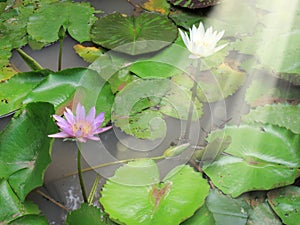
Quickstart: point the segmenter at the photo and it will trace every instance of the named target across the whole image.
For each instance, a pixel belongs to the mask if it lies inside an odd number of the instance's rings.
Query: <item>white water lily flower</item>
[[[217,44],[220,40],[224,34],[224,30],[220,32],[215,31],[214,32],[212,27],[209,27],[205,32],[205,29],[202,23],[201,21],[198,28],[194,25],[193,25],[191,30],[191,28],[189,28],[190,37],[189,37],[187,32],[184,32],[179,29],[180,34],[185,44],[188,49],[192,54],[188,57],[194,59],[209,56],[220,50],[224,48],[227,44],[226,44],[216,47]]]

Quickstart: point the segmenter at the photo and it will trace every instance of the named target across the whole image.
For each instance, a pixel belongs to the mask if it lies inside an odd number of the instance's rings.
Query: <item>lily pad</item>
[[[206,204],[209,210],[213,215],[214,220],[216,225],[230,225],[228,224],[242,225],[246,224],[246,223],[248,216],[249,206],[246,201],[242,198],[240,198],[234,199],[221,193],[218,189],[213,189],[210,193],[208,197],[207,196]]]
[[[276,78],[272,79],[270,79],[265,76],[262,76],[257,79],[254,79],[246,91],[245,98],[246,102],[252,107],[263,106],[268,104],[279,103],[286,103],[289,101],[293,101],[297,102],[299,101],[300,91],[298,87],[296,86],[289,86],[288,92],[286,88],[278,86],[277,83]]]
[[[10,221],[13,224],[16,224],[13,221],[24,218],[25,215],[34,214],[39,214],[40,212],[37,206],[30,202],[21,202],[20,200],[9,184],[7,180],[3,179],[0,179],[0,209],[1,207],[0,216],[0,224],[11,224]]]
[[[87,62],[91,63],[95,61],[98,57],[102,55],[103,53],[99,48],[93,47],[86,47],[82,45],[78,44],[73,47],[76,53]]]
[[[31,224],[38,225],[49,225],[48,221],[47,220],[44,216],[40,215],[27,215],[13,221],[8,224],[11,225],[33,225]]]
[[[17,117],[13,119],[9,125],[0,133],[0,177],[8,179],[11,186],[22,202],[28,193],[35,188],[42,185],[44,173],[51,160],[50,155],[51,139],[47,137],[47,134],[55,133],[57,130],[56,124],[52,121],[51,116],[54,112],[53,106],[48,103],[32,103],[27,105],[26,109]]]
[[[10,42],[3,37],[0,36],[0,69],[8,65],[9,63],[9,58],[10,58],[12,54],[11,53],[12,47]],[[0,34],[1,36],[1,32]]]
[[[93,42],[106,48],[132,55],[142,54],[157,51],[171,44],[177,37],[177,28],[173,22],[163,15],[152,13],[147,13],[145,12],[136,17],[130,16],[130,18],[119,13],[110,14],[99,19],[93,26],[91,33],[91,37]]]
[[[271,70],[275,71],[277,73],[288,73],[293,75],[299,77],[300,71],[300,65],[299,61],[300,55],[300,48],[298,44],[300,40],[300,32],[291,32],[289,33],[273,36],[273,38],[263,45],[258,48],[257,53],[259,59],[262,64]],[[276,46],[276,48],[273,47]],[[273,56],[276,55],[276,57]]]
[[[275,104],[271,105],[268,105],[251,110],[247,115],[243,116],[243,121],[247,123],[260,123],[276,125],[282,127],[284,127],[288,129],[297,134],[300,134],[300,117],[297,115],[300,115],[300,104],[296,105],[282,104]]]
[[[25,7],[22,6],[13,8],[11,8],[3,13],[0,14],[1,29],[0,33],[2,38],[8,41],[11,45],[12,49],[14,48],[18,48],[27,44],[27,25],[29,18],[33,13],[34,9],[33,5],[29,5]]]
[[[284,224],[290,225],[294,225],[297,224],[297,221],[300,221],[300,188],[296,186],[288,186],[286,187],[285,187],[268,192],[268,201],[272,208],[276,213],[282,220]]]
[[[191,98],[192,94],[191,91],[185,89],[176,85],[177,84],[172,84],[170,90],[169,90],[161,101],[159,111],[169,116],[183,120],[187,120],[188,118],[190,105],[191,103]],[[197,100],[199,99],[195,99],[193,103],[193,109],[192,120],[199,120],[203,114],[202,107],[203,109],[203,107],[202,103]]]
[[[22,102],[35,86],[37,86],[40,82],[46,78],[46,76],[51,72],[47,70],[44,71],[40,71],[20,73],[14,76],[10,79],[5,82],[0,83],[0,115],[4,115],[12,112],[18,109],[22,106]]]
[[[205,179],[202,178],[201,174],[194,171],[190,166],[184,165],[175,168],[160,182],[144,185],[128,185],[120,183],[119,179],[125,179],[117,174],[105,184],[101,193],[100,201],[104,207],[104,209],[110,216],[114,220],[128,225],[139,224],[149,225],[174,224],[178,224],[191,216],[204,202],[205,198],[208,194],[210,188]],[[156,166],[154,161],[145,159],[141,161],[136,161],[129,163],[118,169],[118,171],[127,170],[128,167],[134,167],[137,169],[132,173],[126,173],[127,179],[132,181],[131,183],[136,181],[136,177],[144,177],[144,169],[148,167],[152,168]],[[154,178],[159,181],[159,176],[155,169],[153,172],[146,175]],[[124,173],[119,173],[123,175]]]
[[[65,106],[69,106],[73,100],[80,101],[86,108],[90,108],[95,105],[98,112],[101,107],[103,108],[106,103],[108,108],[112,100],[111,96],[102,97],[101,93],[105,95],[109,93],[107,89],[103,90],[105,82],[95,71],[89,69],[83,68],[72,68],[49,74],[46,79],[41,82],[31,91],[23,102],[25,103],[34,102],[48,102],[53,104],[57,112],[61,114],[65,107]],[[109,113],[107,107],[105,110]],[[101,104],[96,106],[96,103]],[[100,97],[99,101],[96,100]]]
[[[201,208],[197,210],[195,214],[190,218],[183,222],[181,225],[209,225],[216,224],[213,216],[212,212],[210,212],[208,208],[206,202]]]
[[[158,105],[162,98],[168,90],[170,85],[169,80],[141,80],[141,79],[130,83],[117,94],[114,102],[112,119],[116,126],[120,127],[123,131],[127,133],[135,136],[139,138],[148,138],[153,139],[163,137],[165,136],[166,126],[165,122],[162,118],[162,114],[153,109]]]
[[[14,68],[7,66],[9,67],[6,67],[0,68],[0,83],[9,79],[14,76],[14,75],[18,73]]]
[[[232,139],[231,143],[220,157],[211,164],[204,167],[204,171],[210,178],[215,186],[222,190],[225,194],[229,194],[234,198],[245,192],[256,190],[268,190],[286,185],[292,184],[295,180],[297,176],[297,169],[300,164],[300,152],[297,150],[300,142],[300,137],[285,129],[281,128],[268,126],[260,127],[253,127],[246,125],[242,125],[239,127],[233,126],[227,127],[223,130],[217,130],[211,133],[208,138],[208,143],[217,137],[221,138],[225,135],[229,135]]]
[[[282,224],[279,218],[275,215],[273,211],[267,202],[264,202],[259,204],[249,211],[249,217],[247,223],[249,225],[263,225],[267,224],[278,225],[282,225]]]
[[[119,127],[126,133],[142,139],[148,139],[152,140],[165,137],[167,129],[166,124],[161,113],[157,111],[151,110],[144,110],[144,111],[134,114],[129,117],[119,117],[115,115],[113,115],[112,119],[114,123],[115,126]]]
[[[80,225],[84,224],[97,225],[106,225],[108,224],[104,221],[103,220],[103,214],[100,210],[99,208],[92,206],[87,205],[89,204],[83,203],[80,208],[69,213],[68,213],[67,217],[66,222],[67,225]]]
[[[164,15],[168,15],[168,14],[170,10],[170,5],[167,1],[155,0],[148,0],[144,3],[143,3],[142,7],[147,10],[152,12],[156,12],[160,13]]]
[[[168,0],[170,3],[176,6],[179,6],[192,9],[201,8],[203,8],[215,5],[223,1],[221,0],[187,0],[189,1],[183,0]]]
[[[176,24],[177,26],[182,27],[187,30],[195,24],[199,25],[199,22],[203,20],[203,16],[202,18],[198,13],[194,13],[193,11],[188,10],[184,10],[180,8],[175,8],[170,11],[169,16]]]
[[[91,4],[83,2],[81,3],[67,2],[57,2],[59,3],[47,4],[42,6],[30,17],[28,22],[27,31],[31,38],[37,41],[47,44],[55,41],[59,39],[59,31],[62,26],[67,30],[71,37],[80,42],[89,41],[90,39],[90,29],[92,25],[96,20],[96,17],[92,14],[94,14],[94,8],[89,5]]]
[[[187,70],[188,66],[193,62],[188,57],[190,53],[185,47],[181,45],[182,40],[178,38],[174,44],[172,44],[163,50],[151,57],[143,58],[136,61],[130,65],[130,71],[134,73],[138,76],[145,79],[158,78],[166,78],[181,74],[182,72]]]
[[[215,68],[210,69],[212,70],[202,71],[197,77],[197,85],[198,83],[197,94],[199,99],[204,102],[214,102],[225,98],[235,93],[243,84],[246,78],[246,74],[244,72],[232,69],[231,67],[223,63]],[[192,78],[184,74],[180,74],[182,75],[172,77],[172,81],[173,81],[180,86],[183,86],[188,89],[192,89],[193,83]]]

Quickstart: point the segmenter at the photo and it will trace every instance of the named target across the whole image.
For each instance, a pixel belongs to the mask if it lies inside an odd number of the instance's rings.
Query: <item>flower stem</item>
[[[81,145],[82,144],[78,143],[78,148],[77,161],[77,165],[79,180],[80,184],[83,197],[85,203],[88,203],[88,199],[87,197],[85,188],[82,175],[81,162]]]
[[[126,163],[132,161],[140,159],[138,158],[130,158],[132,159],[127,159],[116,161],[100,164],[95,166],[86,168],[81,170],[81,172],[86,172],[94,170],[108,166],[115,165],[123,163]],[[149,159],[156,160],[162,159],[166,157],[163,155],[160,156],[158,156],[149,158]],[[78,171],[79,172],[74,172],[69,174],[65,174],[64,177],[66,177],[74,175],[80,172]]]
[[[59,32],[58,37],[59,35],[59,50],[58,65],[58,71],[61,71],[62,67],[62,57],[63,47],[63,43],[65,36],[65,32],[66,32],[63,26],[61,26]]]
[[[190,131],[192,119],[194,107],[194,103],[197,95],[197,85],[196,76],[194,76],[194,80],[192,90],[191,88],[192,94],[189,109],[187,121],[186,125],[185,132],[182,139],[180,140],[183,145],[184,142],[188,142],[189,140]],[[200,72],[200,59],[197,64],[196,69],[194,71],[196,74],[199,70]]]

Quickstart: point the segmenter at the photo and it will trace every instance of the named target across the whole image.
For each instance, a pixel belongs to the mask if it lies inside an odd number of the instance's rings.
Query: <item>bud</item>
[[[178,155],[185,151],[190,145],[190,143],[186,143],[176,146],[168,147],[170,148],[166,149],[163,155],[165,158],[177,156]]]

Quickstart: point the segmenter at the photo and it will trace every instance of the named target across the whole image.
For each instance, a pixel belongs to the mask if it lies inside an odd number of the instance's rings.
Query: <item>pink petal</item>
[[[92,107],[89,112],[86,118],[86,121],[90,122],[91,124],[94,123],[96,112],[96,111],[95,107]]]
[[[66,123],[66,120],[61,117],[57,115],[53,115],[53,118],[60,123]]]
[[[87,136],[89,137],[85,137],[88,139],[98,141],[96,140],[100,140],[100,138],[96,136]]]
[[[72,112],[69,108],[65,108],[65,110],[64,115],[67,121],[71,124],[73,124],[75,120],[74,116]]]
[[[85,108],[79,103],[77,104],[76,113],[76,117],[77,121],[84,120],[85,120]]]
[[[57,138],[67,138],[71,136],[69,135],[68,134],[63,132],[59,132],[59,133],[48,135],[48,137]]]
[[[97,134],[102,133],[112,128],[112,126],[107,126],[109,127],[99,128],[93,133]]]
[[[94,124],[97,126],[95,127],[99,127],[103,122],[105,118],[104,116],[104,112],[101,112],[95,119]]]
[[[85,143],[86,141],[86,139],[82,137],[77,137],[76,139],[80,142],[81,142]]]

